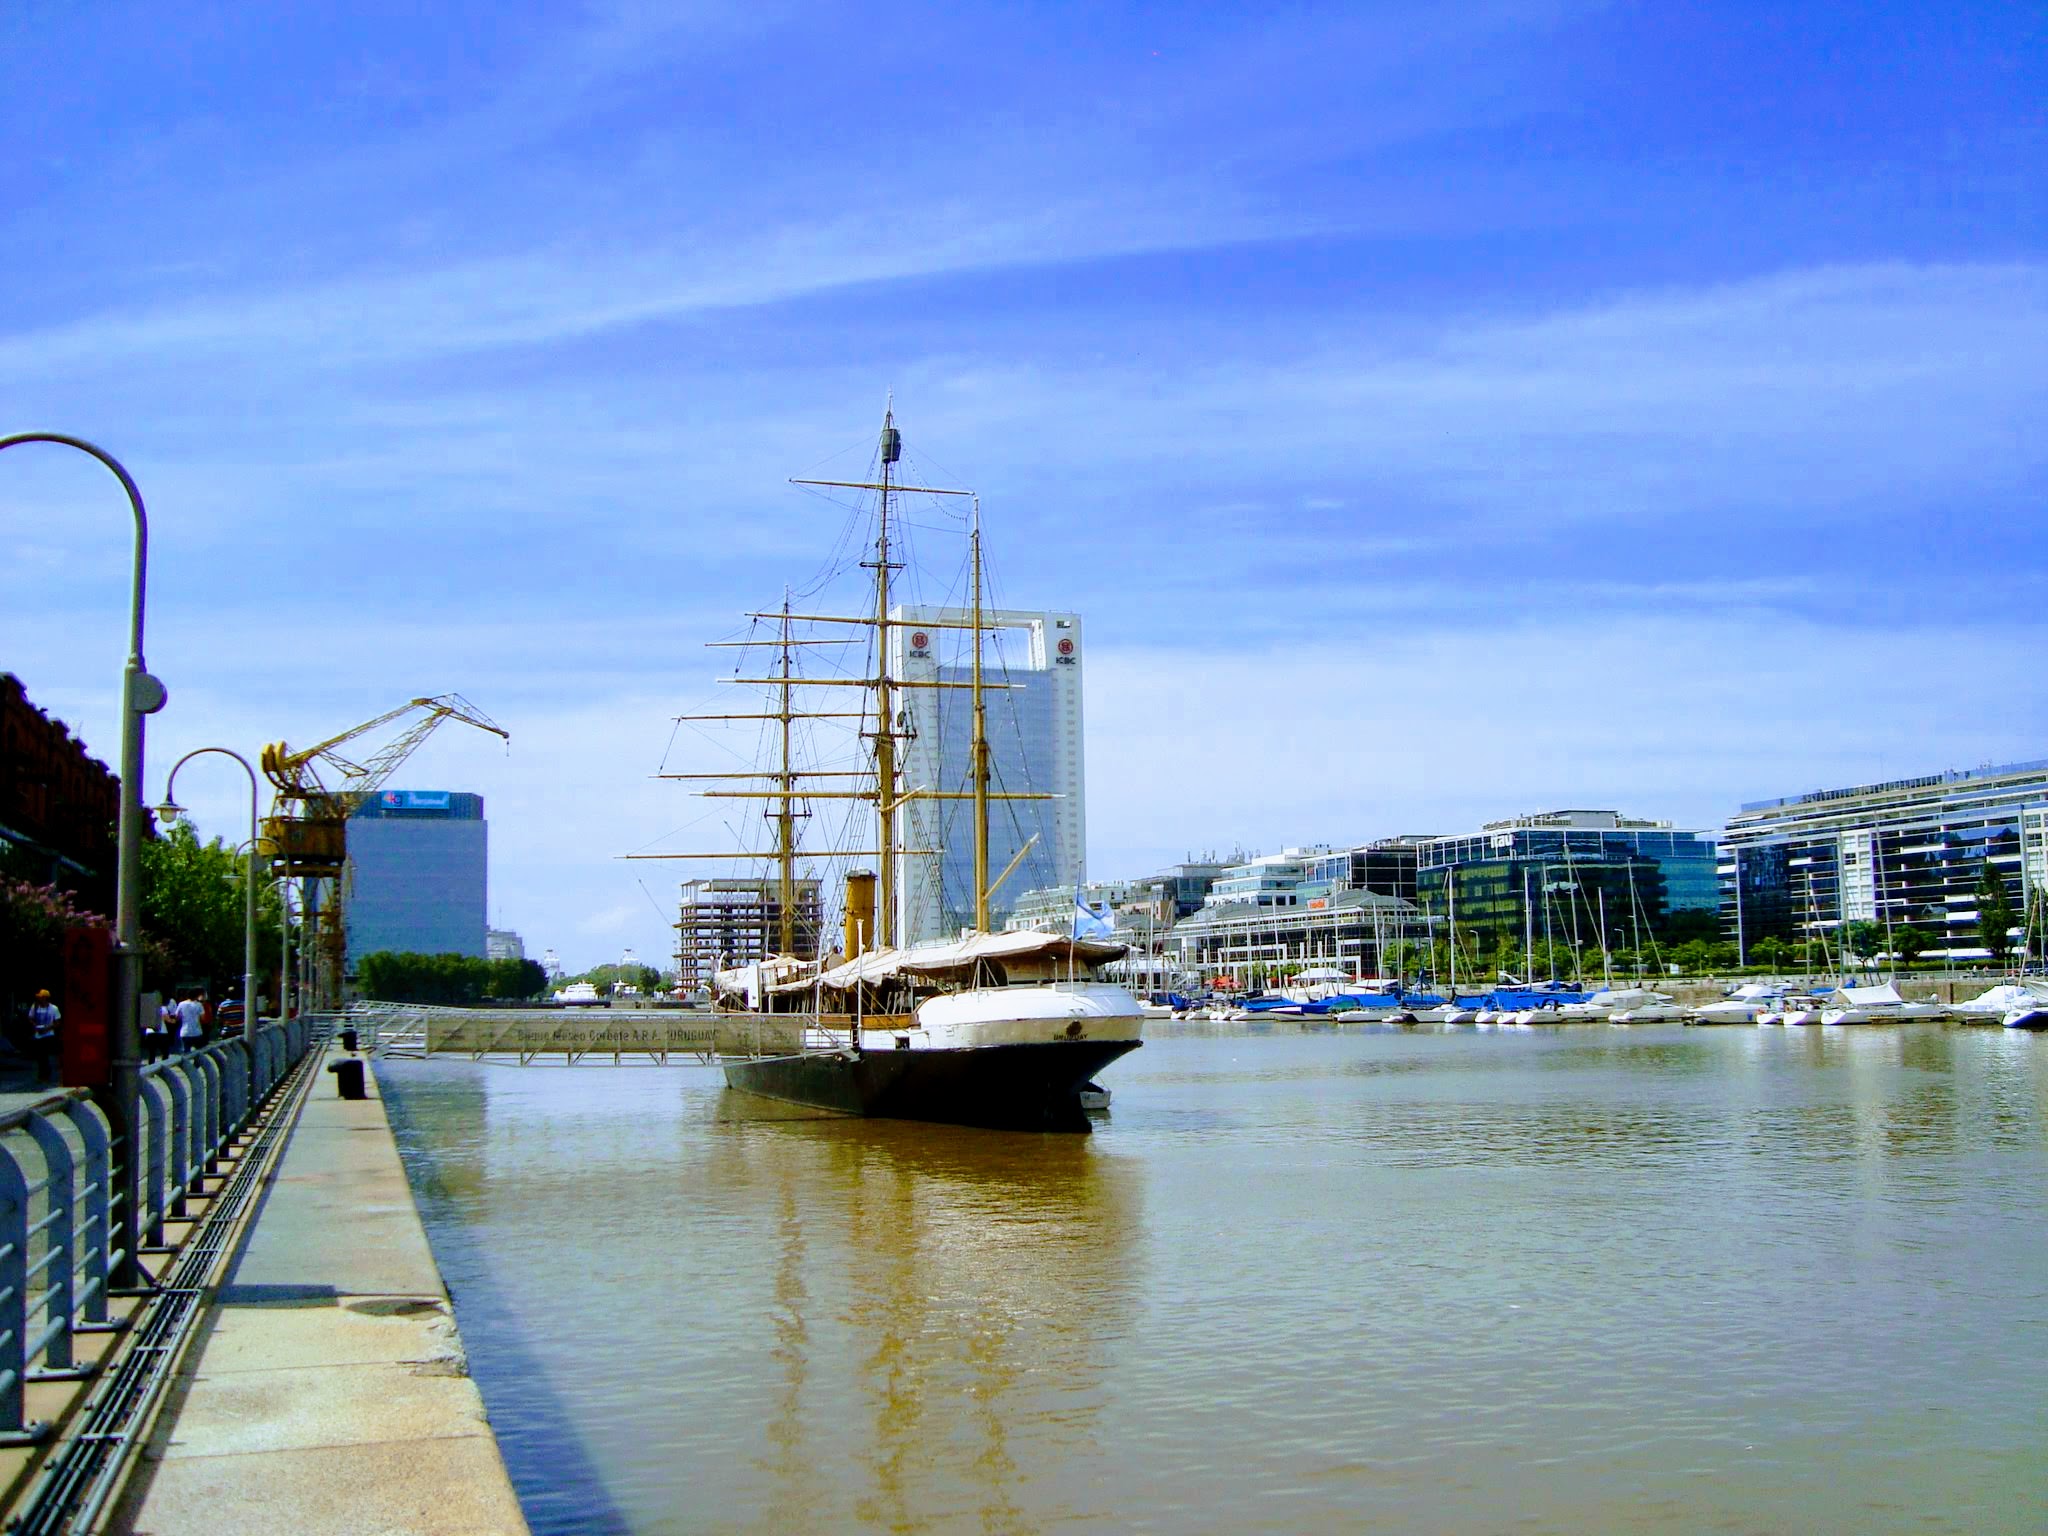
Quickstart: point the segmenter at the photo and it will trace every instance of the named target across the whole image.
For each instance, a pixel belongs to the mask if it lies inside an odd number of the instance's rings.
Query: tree
[[[533,997],[546,988],[546,973],[537,961],[518,959],[490,960],[450,953],[434,954],[381,951],[363,957],[357,969],[357,984],[364,996],[375,1000],[457,1006],[474,1005],[487,1000],[511,1000]]]
[[[1909,925],[1897,930],[1892,937],[1892,951],[1900,962],[1909,966],[1917,962],[1921,955],[1931,946],[1932,937],[1917,927]]]
[[[1783,970],[1789,963],[1793,953],[1790,948],[1783,940],[1773,936],[1766,936],[1748,946],[1748,955],[1752,964],[1768,970]]]
[[[1868,960],[1873,958],[1885,949],[1885,933],[1881,924],[1870,920],[1855,920],[1846,924],[1843,930],[1843,942],[1850,953],[1861,959]]]
[[[202,845],[189,822],[180,821],[166,833],[143,843],[140,912],[144,937],[162,946],[155,964],[145,963],[145,986],[164,991],[183,985],[204,985],[222,995],[239,994],[244,961],[245,869],[243,858],[217,838]],[[279,899],[275,885],[259,872],[256,917],[256,962],[259,974],[277,970]]]
[[[12,1020],[16,1006],[26,1007],[39,987],[61,988],[65,935],[68,929],[83,927],[111,928],[105,918],[78,908],[70,894],[51,886],[0,877],[0,987],[7,993],[0,1000],[6,1011],[0,1018]]]
[[[1670,959],[1687,974],[1701,974],[1732,969],[1735,962],[1734,946],[1727,942],[1693,939],[1680,945],[1670,952]]]
[[[2017,915],[2007,891],[2005,882],[1988,859],[1983,863],[1976,891],[1978,910],[1978,942],[1988,951],[1995,965],[2004,966],[2011,950],[2010,930],[2016,925]]]
[[[492,970],[486,981],[486,996],[503,999],[526,999],[538,996],[547,988],[547,974],[539,962],[528,959],[507,959],[489,962]]]

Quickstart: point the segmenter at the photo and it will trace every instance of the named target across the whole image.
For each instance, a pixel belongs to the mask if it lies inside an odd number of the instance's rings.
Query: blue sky
[[[2048,561],[2048,12],[2022,4],[818,8],[766,5],[130,6],[25,2],[0,13],[0,428],[83,434],[124,458],[150,499],[154,528],[149,655],[173,702],[151,725],[151,783],[187,747],[313,738],[418,693],[464,691],[515,738],[437,736],[399,782],[483,792],[493,823],[493,917],[575,964],[666,950],[676,868],[612,856],[702,840],[704,811],[649,773],[696,763],[669,749],[670,716],[718,698],[707,639],[814,568],[837,527],[785,477],[864,459],[889,390],[917,462],[983,493],[1003,602],[1080,610],[1087,622],[1091,874],[1140,874],[1185,852],[1453,829],[1529,809],[1593,803],[1713,827],[1741,801],[1823,785],[2047,754],[2041,588]],[[103,471],[51,448],[0,457],[7,665],[111,759],[124,629],[126,514]],[[207,831],[236,824],[230,767],[180,780]]]

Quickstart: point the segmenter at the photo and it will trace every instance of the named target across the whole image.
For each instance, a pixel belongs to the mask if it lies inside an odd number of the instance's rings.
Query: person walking
[[[142,1043],[144,1062],[154,1062],[169,1054],[171,1045],[180,1023],[177,999],[173,995],[163,1001],[154,1020],[145,1020]]]
[[[40,989],[30,1010],[31,1038],[38,1086],[45,1085],[55,1080],[58,1043],[58,1028],[62,1012],[53,1001],[48,989]]]
[[[178,1004],[179,1027],[175,1049],[182,1052],[198,1048],[204,1041],[204,1004],[196,993],[191,993]]]

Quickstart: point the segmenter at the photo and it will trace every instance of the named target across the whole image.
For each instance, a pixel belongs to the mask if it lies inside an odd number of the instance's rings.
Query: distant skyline
[[[999,603],[1085,617],[1090,876],[1144,875],[1191,852],[1350,842],[1586,804],[1713,830],[1745,800],[2048,755],[2041,582],[2048,573],[2048,14],[2015,4],[1301,6],[1262,16],[1153,7],[486,6],[26,4],[0,14],[0,138],[12,193],[0,211],[0,429],[75,432],[134,471],[153,514],[148,659],[172,697],[151,723],[147,799],[186,749],[315,739],[416,695],[460,690],[512,732],[511,744],[446,727],[392,783],[481,793],[491,822],[491,921],[571,966],[670,954],[678,867],[615,856],[696,845],[720,820],[654,772],[715,764],[670,718],[721,698],[715,639],[823,560],[837,516],[786,478],[864,460],[891,390],[912,458],[983,495]],[[129,521],[117,484],[80,455],[31,446],[0,455],[6,669],[114,761]],[[193,765],[178,785],[204,833],[239,838],[247,788],[229,764]]]

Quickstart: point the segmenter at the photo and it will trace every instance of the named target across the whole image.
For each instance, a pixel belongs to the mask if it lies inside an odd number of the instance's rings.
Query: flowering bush
[[[65,931],[80,927],[109,928],[107,918],[77,907],[71,894],[55,887],[0,876],[0,988],[6,992],[10,1015],[16,1002],[32,998],[37,988],[55,985],[61,980]]]

